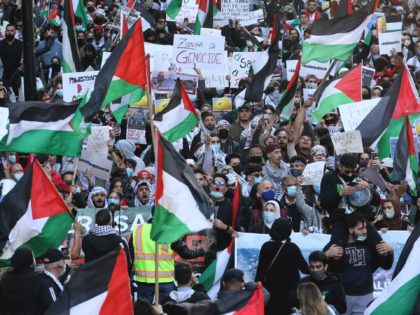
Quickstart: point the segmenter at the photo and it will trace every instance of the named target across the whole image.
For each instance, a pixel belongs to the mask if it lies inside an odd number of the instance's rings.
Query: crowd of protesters
[[[216,97],[233,97],[250,82],[250,78],[242,78],[237,89],[223,89],[205,88],[205,83],[198,68],[198,87],[195,105],[200,112],[203,126],[197,126],[182,142],[180,151],[195,174],[198,183],[208,194],[217,209],[213,222],[213,231],[209,232],[199,248],[190,249],[181,239],[170,247],[183,258],[208,257],[227,248],[239,232],[269,234],[270,239],[261,249],[255,281],[263,283],[267,314],[361,314],[373,298],[373,272],[378,268],[390,269],[394,260],[392,247],[382,239],[380,232],[395,231],[412,231],[420,219],[420,201],[405,182],[392,181],[393,162],[390,156],[380,160],[376,152],[367,147],[362,154],[335,155],[331,135],[344,130],[339,111],[335,110],[325,115],[319,124],[310,117],[316,102],[311,98],[303,99],[303,88],[317,88],[321,81],[314,76],[300,77],[290,119],[281,116],[276,106],[287,85],[287,80],[272,80],[260,102],[247,102],[236,111],[221,115],[212,111],[211,100]],[[136,234],[129,240],[121,239],[114,229],[109,211],[103,209],[154,206],[156,171],[149,121],[145,121],[147,144],[142,145],[126,140],[127,116],[119,127],[107,109],[95,117],[94,124],[112,126],[108,147],[113,166],[109,180],[105,181],[95,177],[91,170],[75,172],[76,158],[48,155],[37,155],[38,160],[70,208],[96,208],[95,227],[86,232],[80,223],[74,222],[75,237],[73,247],[65,254],[53,248],[37,263],[28,248],[17,250],[11,261],[12,271],[7,271],[0,281],[0,314],[43,314],[62,292],[71,270],[66,264],[84,254],[86,264],[102,256],[123,242],[129,268],[135,268]],[[256,289],[256,283],[245,283],[243,271],[231,268],[225,272],[217,301],[211,301],[203,287],[198,284],[190,264],[183,262],[173,265],[171,282],[162,281],[161,306],[153,305],[153,289],[134,276],[133,284],[137,284],[134,309],[137,314],[221,314],[232,310]],[[283,25],[281,60],[299,59],[304,39],[310,37],[312,24],[319,19],[332,19],[338,3],[334,1],[271,1],[250,4],[251,10],[263,8],[265,19],[244,29],[235,18],[220,28],[228,53],[239,51],[263,51],[269,46],[264,35],[272,23],[273,15],[281,16]],[[371,43],[360,41],[354,52],[352,61],[345,64],[341,72],[349,70],[361,62],[374,70],[372,84],[362,87],[363,99],[382,97],[404,64],[410,69],[416,88],[420,85],[420,5],[415,1],[380,1],[379,10],[386,16],[402,16],[402,52],[380,56],[375,31]],[[100,70],[103,52],[112,51],[118,41],[118,13],[124,4],[117,0],[83,0],[89,22],[86,29],[76,17],[76,37],[83,70]],[[21,82],[24,74],[22,50],[22,14],[20,0],[0,0],[0,20],[5,26],[0,33],[0,107],[11,107],[21,99]],[[35,48],[37,80],[37,100],[47,102],[63,102],[62,69],[62,29],[47,23],[39,14],[45,2],[35,1]],[[168,20],[166,14],[167,1],[147,0],[139,4],[154,22],[144,34],[144,41],[162,45],[172,45],[174,34],[191,34],[192,25],[186,22],[180,25]],[[5,196],[22,177],[30,159],[29,154],[1,153],[0,173],[1,197]],[[325,247],[311,253],[307,263],[299,247],[290,240],[291,232],[331,234],[331,242]],[[304,185],[302,175],[306,165],[318,161],[326,161],[325,173],[320,184]],[[361,175],[369,167],[382,177],[386,185],[385,191]],[[235,224],[232,224],[232,201],[238,184],[241,190],[239,209]],[[47,5],[62,14],[63,3],[52,0]],[[352,5],[354,12],[366,5],[366,1],[354,1]],[[264,39],[258,45],[249,39],[248,33]],[[46,266],[40,276],[34,270],[36,263]],[[286,21],[298,20],[294,27],[286,26]]]

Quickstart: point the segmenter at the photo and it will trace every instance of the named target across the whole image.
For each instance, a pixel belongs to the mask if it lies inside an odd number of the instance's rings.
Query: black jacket
[[[53,303],[60,297],[62,293],[61,289],[53,279],[49,275],[42,273],[39,278],[36,288],[35,293],[36,291],[36,303],[35,314],[38,315],[44,314]]]
[[[299,232],[300,230],[300,222],[305,219],[304,218],[298,209],[296,203],[290,205],[286,203],[285,196],[284,194],[283,196],[280,200],[280,208],[286,210],[286,213],[287,217],[291,218],[292,222],[292,228],[294,232]]]

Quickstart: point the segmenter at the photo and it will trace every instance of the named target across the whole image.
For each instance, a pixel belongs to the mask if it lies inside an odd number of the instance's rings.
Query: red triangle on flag
[[[196,110],[191,101],[181,81],[178,82],[181,84],[179,84],[181,92],[182,102],[184,106],[184,109],[193,113],[196,115],[198,115],[197,114]]]
[[[339,90],[345,94],[349,97],[355,102],[362,101],[362,64],[360,64],[354,68],[345,75],[334,87]]]
[[[264,315],[264,300],[261,283],[258,283],[258,287],[255,291],[246,305],[242,308],[234,313],[234,315]]]
[[[420,113],[420,106],[418,102],[418,95],[414,88],[414,83],[413,83],[408,70],[405,65],[403,70],[404,72],[402,77],[397,102],[393,114],[392,119],[397,119],[414,114]]]

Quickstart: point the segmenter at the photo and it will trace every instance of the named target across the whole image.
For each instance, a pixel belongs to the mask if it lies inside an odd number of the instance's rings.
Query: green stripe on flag
[[[351,56],[358,42],[351,44],[334,45],[320,44],[308,43],[304,41],[302,49],[302,64],[306,64],[312,60],[316,60],[324,63],[329,61],[335,59],[343,61],[347,61]]]
[[[151,233],[151,238],[160,244],[169,244],[187,234],[191,232],[184,222],[180,221],[178,217],[161,205],[159,203],[155,208],[153,216],[153,223]]]
[[[312,117],[315,121],[319,121],[321,120],[323,116],[337,108],[341,105],[355,102],[349,97],[343,93],[337,93],[326,97],[326,98],[322,99],[318,106],[318,108],[312,113]]]
[[[173,19],[176,17],[181,9],[183,1],[184,0],[172,0],[169,4],[167,8],[166,7],[166,12],[169,17]]]
[[[191,130],[198,122],[199,121],[196,115],[192,113],[189,113],[185,119],[179,124],[163,133],[163,137],[170,142],[174,142],[180,139],[181,139],[191,131]]]
[[[102,108],[109,104],[113,101],[140,88],[138,85],[134,85],[127,82],[121,79],[117,78],[112,80],[108,88],[108,90],[101,107]]]
[[[213,286],[215,281],[216,270],[217,266],[217,259],[213,260],[211,264],[207,267],[199,278],[199,283],[203,285],[207,293]]]

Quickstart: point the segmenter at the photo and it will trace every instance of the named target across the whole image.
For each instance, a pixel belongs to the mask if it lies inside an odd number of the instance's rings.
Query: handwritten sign
[[[137,144],[146,144],[146,129],[144,113],[141,108],[129,108],[130,114],[131,114],[127,122],[126,139],[131,141]]]
[[[197,15],[199,6],[199,1],[193,0],[183,0],[181,8],[177,16],[173,19],[168,16],[167,17],[167,21],[174,21],[178,23],[178,24],[182,24],[184,21],[184,19],[188,19],[188,23],[194,24],[196,20]]]
[[[247,0],[222,0],[221,3],[221,10],[224,17],[229,19],[230,18],[237,18],[239,17],[244,18],[248,18],[249,14],[249,1]]]
[[[335,133],[331,135],[331,139],[333,143],[336,154],[339,155],[346,153],[364,153],[361,135],[359,130],[354,130],[354,131]]]
[[[300,76],[302,76],[305,80],[307,76],[311,74],[316,76],[318,79],[322,79],[325,75],[330,65],[330,62],[322,63],[314,60],[302,65],[301,63]]]
[[[63,100],[66,102],[70,102],[82,97],[89,89],[93,89],[96,77],[99,71],[92,71],[90,72],[80,72],[64,73],[62,74],[63,90]]]
[[[343,125],[345,131],[351,131],[356,129],[373,108],[377,105],[381,98],[377,98],[375,99],[371,99],[353,103],[349,104],[341,105],[339,107],[340,114]]]
[[[324,174],[325,165],[325,161],[317,161],[319,162],[314,162],[306,165],[306,166],[302,174],[303,178],[303,182],[302,185],[310,185],[319,184],[321,181]]]
[[[240,80],[245,77],[248,77],[250,68],[255,62],[264,52],[234,52],[230,60],[231,70],[231,88],[237,88]]]
[[[391,51],[395,49],[396,52],[401,52],[401,31],[395,31],[393,32],[385,32],[379,33],[379,50],[381,55],[391,55]]]
[[[218,36],[185,35],[177,34],[174,36],[173,62],[174,62],[183,69],[192,68],[196,65],[201,68],[208,68],[224,70],[225,64],[224,42],[225,43],[224,37]]]
[[[257,24],[262,20],[264,20],[264,13],[262,9],[257,9],[259,10],[251,11],[249,12],[247,16],[239,17],[238,19],[240,24],[244,26],[248,26],[253,24]]]

